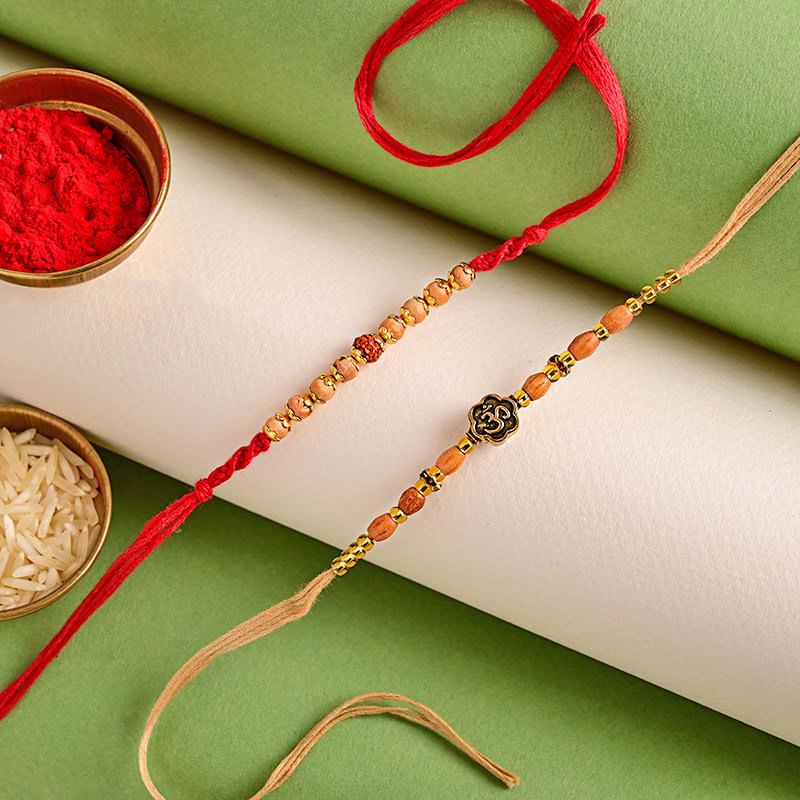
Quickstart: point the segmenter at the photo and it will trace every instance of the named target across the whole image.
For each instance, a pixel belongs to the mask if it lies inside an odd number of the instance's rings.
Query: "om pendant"
[[[475,441],[484,441],[494,445],[499,445],[518,429],[519,423],[516,401],[510,397],[501,397],[495,394],[488,394],[479,403],[472,407],[469,413],[470,427],[468,436]]]

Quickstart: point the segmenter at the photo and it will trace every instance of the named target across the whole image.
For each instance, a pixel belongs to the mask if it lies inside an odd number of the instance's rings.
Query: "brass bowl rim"
[[[64,432],[84,449],[88,457],[82,456],[92,467],[97,477],[104,503],[104,508],[100,532],[93,548],[89,553],[83,565],[59,587],[50,593],[23,606],[6,610],[0,610],[0,621],[22,617],[49,606],[73,588],[89,570],[97,558],[106,540],[112,514],[112,496],[110,479],[104,463],[94,447],[84,435],[74,426],[63,419],[36,407],[24,404],[9,403],[0,405],[0,427],[7,426],[7,414],[23,412],[46,422],[59,432],[59,439]]]
[[[137,107],[154,127],[162,153],[164,174],[157,196],[151,204],[150,212],[140,227],[121,245],[106,255],[78,267],[53,273],[32,273],[0,268],[0,278],[16,284],[20,284],[37,288],[49,288],[56,275],[59,279],[59,285],[84,282],[79,279],[84,273],[96,271],[98,276],[106,272],[105,266],[128,250],[135,248],[150,230],[164,203],[171,179],[171,156],[167,140],[161,125],[155,116],[141,100],[124,87],[109,79],[88,71],[63,67],[41,67],[13,71],[0,76],[0,85],[10,79],[25,75],[35,75],[39,74],[80,76],[104,85],[123,97],[132,104]]]

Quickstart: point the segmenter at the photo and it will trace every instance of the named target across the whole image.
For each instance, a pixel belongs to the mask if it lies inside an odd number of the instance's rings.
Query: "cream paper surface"
[[[656,307],[652,308],[522,414],[521,431],[500,448],[481,447],[417,516],[368,556],[377,564],[800,745],[798,576],[800,572],[800,420],[799,365]],[[148,240],[130,260],[100,279],[75,288],[39,291],[0,283],[0,393],[62,415],[128,457],[190,482],[205,474],[251,437],[263,420],[389,312],[455,263],[495,244],[491,240],[182,113],[156,106],[173,148],[174,182],[162,215]],[[429,318],[264,456],[219,491],[218,495],[339,547],[348,544],[465,430],[467,409],[487,392],[509,393],[622,298],[618,292],[529,256],[484,277]],[[36,65],[29,51],[7,47],[0,56],[0,71]],[[220,530],[235,554],[235,530]],[[653,264],[653,277],[671,264]]]

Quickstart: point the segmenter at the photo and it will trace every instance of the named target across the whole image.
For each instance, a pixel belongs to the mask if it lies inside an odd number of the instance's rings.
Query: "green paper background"
[[[603,104],[581,75],[573,70],[558,91],[506,143],[482,157],[455,166],[427,170],[402,163],[380,149],[361,128],[352,97],[352,84],[368,45],[408,6],[410,0],[225,0],[30,0],[0,5],[0,32],[187,108],[444,215],[505,238],[596,185],[611,166],[613,135]],[[610,21],[598,37],[620,77],[629,105],[632,131],[628,161],[620,184],[601,206],[553,234],[541,248],[543,255],[631,291],[693,254],[715,233],[746,190],[800,132],[800,16],[796,0],[756,0],[738,4],[707,0],[672,0],[668,3],[610,0],[600,7]],[[531,11],[517,0],[478,0],[464,5],[387,60],[376,94],[376,112],[392,133],[413,146],[445,153],[466,142],[508,108],[553,49],[553,39]],[[796,268],[800,242],[800,180],[793,181],[761,212],[714,263],[663,302],[692,316],[793,357],[800,358],[800,271]],[[580,14],[586,3],[567,0],[567,7]],[[454,253],[454,261],[474,254]]]
[[[470,742],[524,779],[512,796],[540,800],[788,800],[800,796],[800,751],[791,745],[365,563],[344,579],[335,581],[308,617],[217,661],[174,702],[157,727],[151,748],[153,777],[169,800],[246,798],[256,790],[279,760],[317,720],[344,699],[366,691],[394,691],[418,699],[441,713]],[[325,545],[219,500],[212,500],[146,561],[76,637],[0,727],[0,796],[5,800],[141,800],[148,796],[137,775],[136,748],[148,712],[173,672],[195,651],[232,626],[296,590],[327,563],[334,552]],[[346,721],[325,736],[277,796],[299,800],[347,798],[488,798],[508,791],[435,736],[389,717]],[[0,680],[4,684],[24,667],[154,511],[186,490],[180,483],[103,450],[114,488],[114,517],[106,545],[88,577],[70,593],[42,612],[0,624]]]

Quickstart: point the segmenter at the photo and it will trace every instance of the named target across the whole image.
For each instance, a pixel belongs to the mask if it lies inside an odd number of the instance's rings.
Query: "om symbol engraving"
[[[475,439],[488,442],[494,445],[499,445],[518,429],[519,422],[515,400],[509,397],[502,398],[494,394],[489,394],[484,397],[481,402],[471,408],[469,413],[470,425],[470,433]]]

